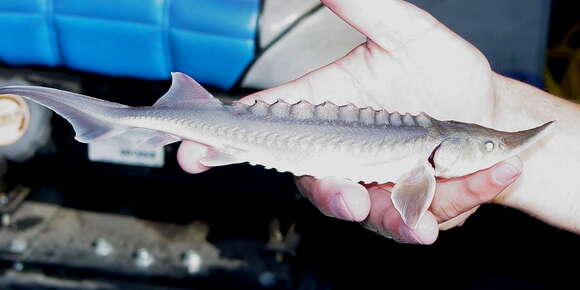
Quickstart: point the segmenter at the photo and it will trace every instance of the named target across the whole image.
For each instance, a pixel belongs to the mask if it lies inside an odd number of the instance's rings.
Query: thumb
[[[428,31],[430,32],[434,29],[441,29],[446,30],[446,27],[439,22],[427,12],[405,1],[397,0],[321,0],[325,5],[346,22],[386,50],[392,50],[409,41],[414,39]]]
[[[439,181],[437,186],[436,194],[430,209],[436,216],[440,222],[448,220],[481,204],[492,201],[495,197],[511,184],[521,175],[523,168],[523,162],[517,157],[513,157],[489,168],[467,176]]]

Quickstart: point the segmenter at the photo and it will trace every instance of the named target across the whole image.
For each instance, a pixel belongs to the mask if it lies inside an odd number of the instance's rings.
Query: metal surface
[[[195,222],[185,225],[179,225],[147,221],[128,216],[83,211],[37,202],[27,201],[14,213],[12,227],[3,227],[0,233],[0,259],[14,263],[11,271],[0,277],[0,285],[15,285],[24,281],[24,276],[46,286],[53,284],[65,289],[127,289],[117,286],[127,282],[123,277],[129,280],[142,279],[161,281],[158,285],[175,285],[203,283],[211,285],[211,281],[219,280],[223,278],[240,279],[249,285],[269,287],[288,285],[288,265],[274,263],[274,257],[257,257],[252,242],[246,243],[239,241],[230,245],[244,249],[240,258],[230,258],[222,257],[219,249],[206,240],[208,226],[200,222]],[[87,275],[69,274],[62,282],[44,271],[56,266],[62,269],[85,273],[99,273],[99,279],[82,282],[82,286],[67,286],[69,282]],[[269,271],[276,277],[275,281],[268,279],[264,285],[264,274]],[[126,281],[120,284],[114,281]],[[32,271],[27,271],[29,264]],[[268,251],[265,245],[263,251]]]
[[[210,271],[212,267],[235,269],[241,266],[240,261],[219,258],[219,251],[205,240],[207,229],[205,225],[197,223],[187,226],[170,225],[144,221],[130,217],[78,211],[35,202],[26,202],[19,211],[14,214],[13,219],[16,225],[12,228],[4,228],[0,236],[0,249],[13,253],[14,241],[21,240],[30,241],[28,248],[10,256],[16,260],[26,263],[61,263],[71,266],[101,269],[108,269],[117,273],[136,274],[143,274],[143,268],[147,268],[147,275],[161,275],[165,277],[177,277],[189,275],[187,269],[182,266],[179,258],[182,253],[193,248],[204,257],[205,265],[203,270]],[[96,255],[93,249],[93,241],[104,235],[117,250],[112,255]],[[153,256],[157,257],[160,263],[153,263]]]
[[[28,195],[30,193],[30,189],[26,187],[22,186],[18,186],[8,192],[0,192],[0,214],[13,213],[21,204]]]
[[[2,278],[0,278],[0,286],[2,290],[20,290],[24,289],[29,290],[80,290],[153,290],[169,290],[192,289],[200,289],[192,287],[172,287],[165,285],[160,285],[152,283],[146,284],[128,281],[115,280],[85,279],[68,279],[64,277],[55,277],[37,272],[20,272],[23,270],[13,269],[5,272]],[[20,262],[16,264],[22,265]]]
[[[13,190],[6,192],[0,191],[0,205],[1,227],[8,227],[12,225],[12,215],[21,205],[24,200],[30,192],[29,188],[22,186],[16,186]]]

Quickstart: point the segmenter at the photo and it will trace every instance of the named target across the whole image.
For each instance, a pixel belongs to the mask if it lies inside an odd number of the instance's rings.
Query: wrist
[[[494,73],[493,79],[496,99],[494,120],[496,129],[510,131],[515,131],[527,129],[537,126],[549,121],[555,120],[553,114],[546,109],[554,106],[545,98],[550,95],[538,89],[516,80]]]
[[[524,170],[519,180],[497,197],[494,202],[519,209],[537,217],[556,226],[580,233],[580,214],[576,209],[580,204],[580,179],[578,175],[580,171],[580,105],[572,103],[517,81],[496,74],[494,77],[496,85],[496,125],[498,129],[511,131],[525,129],[536,126],[549,121],[556,120],[555,128],[551,133],[520,155],[524,162]]]

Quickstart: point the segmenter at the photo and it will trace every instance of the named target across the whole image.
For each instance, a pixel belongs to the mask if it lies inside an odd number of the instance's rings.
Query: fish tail
[[[44,106],[52,110],[63,117],[71,123],[76,133],[75,139],[84,143],[90,143],[119,135],[133,128],[120,122],[118,117],[129,111],[130,107],[125,105],[98,99],[83,95],[51,88],[32,86],[12,86],[0,88],[0,95],[5,94],[19,95],[29,100]],[[209,107],[219,107],[224,105],[194,80],[184,73],[172,73],[173,81],[169,91],[152,106],[157,108],[162,107],[170,109],[184,109],[204,106]],[[147,128],[141,128],[147,130],[142,145],[150,147],[158,147],[180,141],[180,137],[168,133]],[[125,113],[123,109],[128,109]]]
[[[106,101],[75,93],[50,88],[31,86],[11,86],[0,88],[0,95],[5,94],[9,94],[18,95],[51,109],[63,117],[71,123],[76,133],[75,139],[84,143],[89,143],[118,135],[130,129],[130,127],[115,123],[106,115],[115,109],[129,108],[125,105]]]

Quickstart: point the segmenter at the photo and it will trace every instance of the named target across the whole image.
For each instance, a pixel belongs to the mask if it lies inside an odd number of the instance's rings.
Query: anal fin
[[[410,171],[402,175],[397,182],[392,191],[391,198],[395,207],[400,214],[404,222],[411,228],[415,228],[431,204],[435,193],[436,181],[434,174],[434,170],[427,161],[423,164],[419,165]]]

